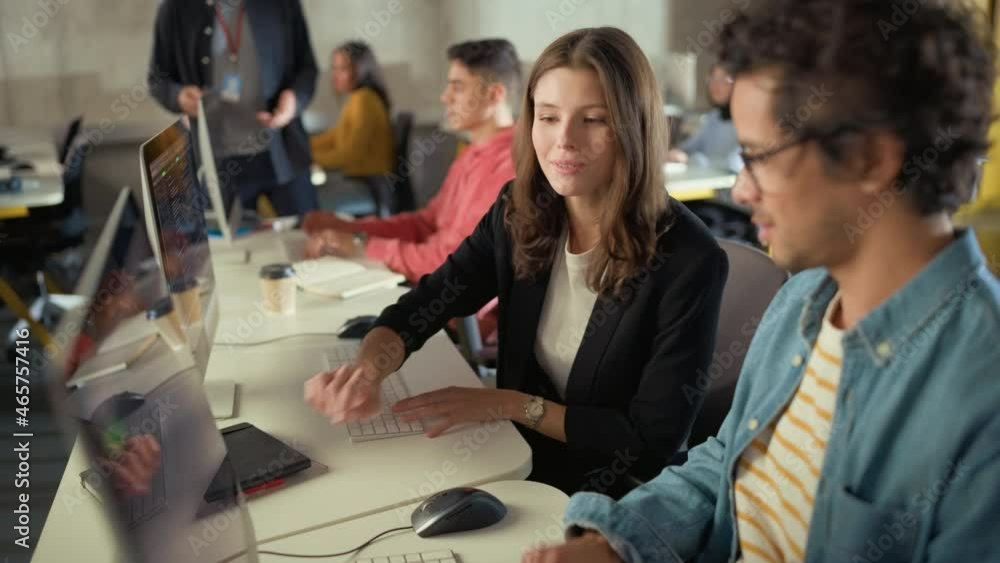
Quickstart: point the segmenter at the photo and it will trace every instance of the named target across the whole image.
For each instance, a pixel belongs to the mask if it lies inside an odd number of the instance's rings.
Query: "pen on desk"
[[[275,488],[284,484],[285,480],[281,478],[275,480],[264,483],[250,488],[245,490],[244,494],[248,496],[266,490],[270,489]]]

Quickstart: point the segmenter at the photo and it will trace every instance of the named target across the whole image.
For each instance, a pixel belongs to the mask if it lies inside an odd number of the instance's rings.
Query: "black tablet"
[[[227,459],[229,465],[236,474],[241,490],[246,491],[259,487],[307,469],[311,466],[311,460],[298,451],[249,423],[241,423],[220,430],[227,448]],[[204,496],[206,501],[213,502],[233,496],[232,479],[223,468],[219,470]]]

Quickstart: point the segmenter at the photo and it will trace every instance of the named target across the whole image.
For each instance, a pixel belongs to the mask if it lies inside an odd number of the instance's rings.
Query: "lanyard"
[[[241,4],[237,16],[236,26],[234,32],[230,29],[223,16],[220,7],[216,6],[215,10],[218,21],[225,35],[228,48],[230,52],[229,57],[230,61],[237,62],[243,27],[243,18],[245,10],[245,6]]]

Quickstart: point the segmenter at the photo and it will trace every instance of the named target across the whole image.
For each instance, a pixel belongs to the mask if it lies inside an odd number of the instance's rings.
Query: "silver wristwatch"
[[[543,416],[545,411],[544,399],[539,396],[533,396],[524,406],[524,413],[527,420],[526,425],[529,429],[534,429],[537,425],[539,421]]]

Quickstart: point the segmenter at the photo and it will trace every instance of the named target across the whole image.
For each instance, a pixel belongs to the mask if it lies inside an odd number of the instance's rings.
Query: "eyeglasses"
[[[715,76],[713,75],[706,78],[706,83],[711,84],[717,82],[725,83],[730,85],[734,84],[734,78],[728,75],[722,76]]]
[[[757,189],[764,193],[779,193],[784,190],[765,190],[757,175],[754,171],[754,168],[764,163],[769,159],[787,150],[815,139],[813,136],[803,136],[788,142],[769,149],[757,154],[747,154],[745,150],[741,150],[739,154],[744,166],[744,169],[752,180]]]

